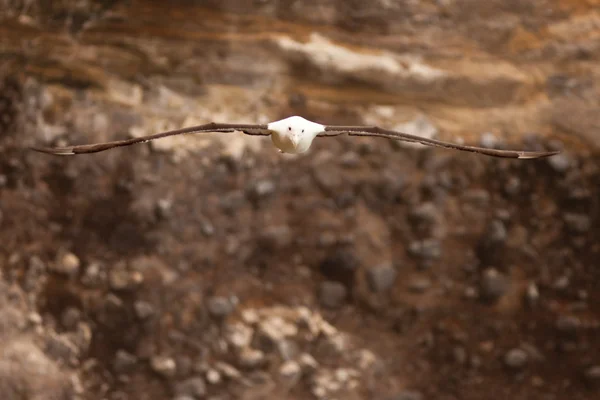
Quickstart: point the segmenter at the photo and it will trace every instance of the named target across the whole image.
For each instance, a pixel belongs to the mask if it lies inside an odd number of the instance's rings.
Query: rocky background
[[[600,178],[598,148],[600,141],[600,2],[596,0],[248,1],[82,1],[0,0],[0,391],[2,399],[363,399],[386,400],[471,399],[596,399],[600,394]],[[516,161],[366,138],[317,139],[307,155],[281,156],[266,139],[235,134],[190,135],[92,155],[60,158],[27,151],[29,145],[57,145],[112,140],[213,121],[263,123],[296,114],[327,124],[376,124],[430,137],[496,147],[564,150],[559,156],[535,161]]]

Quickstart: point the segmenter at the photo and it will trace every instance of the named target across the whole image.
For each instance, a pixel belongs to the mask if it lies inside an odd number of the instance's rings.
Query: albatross
[[[523,159],[535,159],[555,155],[560,151],[523,151],[495,149],[464,145],[433,139],[368,125],[352,126],[324,125],[311,121],[299,116],[292,116],[287,118],[266,124],[253,124],[211,123],[179,129],[123,140],[62,147],[31,147],[36,151],[56,155],[71,155],[95,153],[120,147],[143,143],[170,136],[208,132],[241,132],[248,135],[261,136],[270,136],[273,143],[281,153],[299,154],[308,151],[314,139],[318,137],[332,137],[346,134],[350,136],[369,136],[422,144],[424,145],[477,153],[495,157]]]

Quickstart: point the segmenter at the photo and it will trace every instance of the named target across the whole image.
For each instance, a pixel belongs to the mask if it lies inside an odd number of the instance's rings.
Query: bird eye
[[[288,130],[291,131],[291,127],[288,127]]]
[[[302,129],[302,133],[304,133],[304,129]]]

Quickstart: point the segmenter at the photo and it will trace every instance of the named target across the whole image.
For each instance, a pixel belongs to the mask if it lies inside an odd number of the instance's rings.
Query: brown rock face
[[[597,153],[600,137],[600,4],[597,0],[249,1],[94,1],[0,0],[0,397],[10,399],[287,399],[489,399],[597,399],[600,358],[599,226],[600,172]],[[25,146],[77,144],[122,139],[208,122],[266,123],[296,114],[323,124],[375,124],[419,135],[491,147],[564,150],[560,156],[534,161],[505,160],[384,140],[342,137],[317,139],[308,153],[296,156],[278,154],[268,139],[233,133],[177,136],[97,154],[60,158],[26,151]]]

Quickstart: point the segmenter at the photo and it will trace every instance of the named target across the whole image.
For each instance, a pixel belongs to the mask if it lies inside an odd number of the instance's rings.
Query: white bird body
[[[281,120],[270,123],[267,126],[270,131],[272,131],[271,138],[274,145],[283,153],[299,154],[307,151],[318,134],[325,131],[325,126],[308,120],[299,116],[293,116]]]

